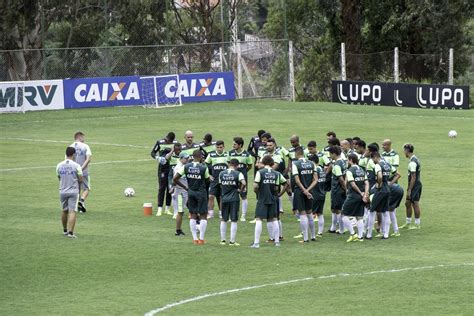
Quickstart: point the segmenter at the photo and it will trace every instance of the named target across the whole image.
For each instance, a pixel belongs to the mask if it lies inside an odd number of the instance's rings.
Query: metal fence
[[[15,81],[30,80],[137,75],[144,76],[204,72],[212,72],[233,71],[235,75],[235,83],[239,98],[291,98],[289,66],[288,41],[280,40],[264,41],[250,38],[246,41],[237,43],[231,42],[203,44],[147,46],[125,46],[42,49],[7,51],[0,51],[0,81]]]

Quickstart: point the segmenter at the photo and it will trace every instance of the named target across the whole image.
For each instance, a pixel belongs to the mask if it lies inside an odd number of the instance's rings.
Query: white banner
[[[63,80],[43,80],[41,81],[27,81],[5,82],[0,82],[0,113],[7,112],[15,112],[60,109],[64,109],[64,97]]]

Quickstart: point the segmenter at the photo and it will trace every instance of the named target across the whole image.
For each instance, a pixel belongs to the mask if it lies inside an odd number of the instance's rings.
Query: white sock
[[[354,229],[351,222],[347,216],[342,216],[342,219],[343,225],[349,229],[350,235],[353,235],[355,233],[354,230]]]
[[[221,221],[220,228],[221,241],[222,241],[226,240],[226,236],[227,222],[223,221]]]
[[[169,206],[165,206],[165,211],[168,212],[169,212]]]
[[[337,219],[337,215],[336,213],[332,213],[332,221],[330,229],[331,231],[335,231],[336,229]]]
[[[278,220],[277,222],[279,229],[279,237],[282,236],[283,236],[283,231],[282,224],[281,220]]]
[[[173,194],[172,197],[172,201],[173,211],[174,215],[177,215],[178,211],[178,195]]]
[[[360,239],[364,238],[363,237],[364,231],[364,223],[363,219],[358,219],[360,220],[357,220],[358,237]]]
[[[260,220],[256,220],[255,226],[254,243],[255,244],[259,244],[260,237],[262,230],[262,221]],[[268,225],[267,226],[268,228]]]
[[[273,233],[275,234],[273,234],[275,242],[275,243],[279,243],[279,237],[281,236],[280,232],[279,225],[278,221],[274,221],[270,223],[273,223]]]
[[[290,194],[292,195],[286,195],[288,196],[288,200],[289,200],[291,205],[293,206],[293,201],[294,193]]]
[[[382,213],[382,226],[383,236],[388,239],[390,227],[390,216],[387,211]]]
[[[248,205],[248,200],[246,199],[244,200],[242,200],[242,217],[245,218],[247,213]]]
[[[282,197],[279,197],[279,207],[280,213],[283,212],[283,204]]]
[[[200,222],[200,240],[204,240],[205,238],[205,234],[207,226],[207,220],[205,219],[201,219]]]
[[[309,229],[311,233],[311,237],[312,239],[315,238],[315,227],[314,220],[312,214],[309,214],[308,216],[307,214],[308,222]]]
[[[364,230],[367,231],[368,220],[369,214],[369,209],[366,207],[364,207],[364,214],[363,218],[364,224]]]
[[[396,214],[395,210],[391,212],[389,212],[390,219],[393,229],[394,232],[397,233],[399,232],[398,224],[397,221]]]
[[[419,218],[415,218],[415,223],[416,225],[420,225],[421,223],[421,219]]]
[[[190,228],[193,238],[193,240],[198,240],[197,234],[196,221],[195,219],[190,219]]]
[[[162,207],[158,207],[158,212],[162,212]]]
[[[306,241],[308,240],[308,218],[306,214],[302,215],[300,213],[300,227],[303,234],[303,240]]]
[[[214,216],[214,210],[208,210],[208,214],[207,217],[209,218],[213,218]]]
[[[406,222],[407,224],[411,224],[412,219],[407,217],[406,220]]]
[[[343,234],[344,232],[344,224],[342,220],[342,215],[340,214],[337,215],[337,220],[339,224],[339,234]]]
[[[324,224],[325,222],[324,217],[321,213],[321,215],[318,215],[318,234],[322,234],[324,230]]]
[[[372,233],[373,227],[375,222],[376,212],[371,212],[369,213],[367,229],[367,234],[366,234],[368,238],[370,238],[372,237]]]
[[[267,228],[269,236],[270,237],[268,238],[273,240],[273,223],[271,222],[267,222]]]
[[[231,222],[231,229],[230,238],[230,242],[235,243],[237,230],[237,222]]]

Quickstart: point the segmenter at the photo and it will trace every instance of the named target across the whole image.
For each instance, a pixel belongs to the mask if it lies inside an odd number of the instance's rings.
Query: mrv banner
[[[460,109],[469,109],[469,86],[436,85],[422,84],[407,84],[385,83],[350,81],[332,81],[332,98],[333,102],[352,104],[385,105],[390,106],[425,108]]]
[[[21,112],[28,111],[60,109],[64,109],[63,84],[63,80],[44,80],[42,81],[27,81],[5,82],[0,82],[0,112]]]

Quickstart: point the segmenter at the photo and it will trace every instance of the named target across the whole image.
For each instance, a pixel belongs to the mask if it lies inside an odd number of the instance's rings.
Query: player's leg
[[[411,197],[415,218],[415,225],[409,228],[413,229],[417,229],[421,228],[421,211],[419,203],[421,196],[422,189],[421,186],[416,188],[416,189],[412,191],[412,197]]]
[[[208,220],[207,222],[208,214],[208,200],[207,195],[202,195],[198,200],[198,211],[200,218],[200,222],[199,239],[201,244],[205,244],[205,236]]]
[[[77,194],[68,194],[67,196],[68,212],[68,218],[67,225],[68,237],[72,238],[76,238],[74,232],[76,221],[76,217],[78,209],[78,201],[79,195]]]
[[[255,224],[254,237],[254,241],[251,246],[251,248],[259,248],[259,244],[260,238],[262,231],[262,224],[263,226],[262,219],[267,217],[266,216],[266,205],[262,203],[260,203],[257,199],[257,202],[255,212]]]
[[[315,225],[313,215],[311,210],[307,210],[306,214],[308,219],[308,226],[311,240],[315,241],[316,235]]]
[[[187,192],[186,191],[176,190],[173,194],[173,201],[177,200],[176,201],[176,217],[175,215],[176,223],[176,229],[175,236],[184,236],[185,234],[182,230],[182,224],[184,213],[184,205],[185,205]]]
[[[209,194],[208,201],[208,218],[213,218],[214,214],[214,206],[215,196],[213,194]]]
[[[83,181],[80,184],[80,192],[81,190],[80,197],[78,203],[78,209],[81,213],[85,213],[86,211],[85,201],[87,198],[89,194],[90,188],[90,178],[88,175],[83,177]]]
[[[222,217],[220,223],[220,231],[221,241],[221,245],[225,245],[226,243],[226,237],[227,223],[229,219],[230,212],[229,205],[231,203],[227,202],[223,202],[225,203],[222,203]]]
[[[171,202],[172,198],[170,190],[169,173],[170,175],[171,171],[168,171],[166,174],[166,184],[165,203],[165,214],[169,215],[173,215],[170,210]]]
[[[309,241],[308,236],[308,218],[306,212],[307,211],[301,210],[303,211],[299,210],[298,209],[300,221],[300,229],[302,233],[303,237],[303,240],[299,242],[307,242]]]
[[[239,211],[240,205],[239,201],[237,201],[232,203],[230,211],[231,229],[230,236],[230,241],[229,245],[232,246],[239,246],[239,245],[236,241],[237,226],[237,222],[239,217]]]
[[[376,212],[375,211],[371,209],[369,212],[367,228],[366,237],[366,239],[372,239],[372,233],[374,225],[376,214]]]
[[[411,226],[412,217],[413,213],[413,204],[411,200],[407,197],[406,202],[405,200],[406,214],[406,222],[404,225],[400,226],[401,229],[408,228]]]
[[[63,230],[63,234],[66,235],[68,234],[67,226],[68,220],[68,203],[67,196],[64,194],[60,194],[60,203],[62,211],[61,214],[61,219]]]
[[[240,192],[240,196],[242,201],[242,214],[240,220],[241,221],[245,222],[246,221],[246,217],[248,208],[247,190],[247,187],[246,186],[243,192]]]

